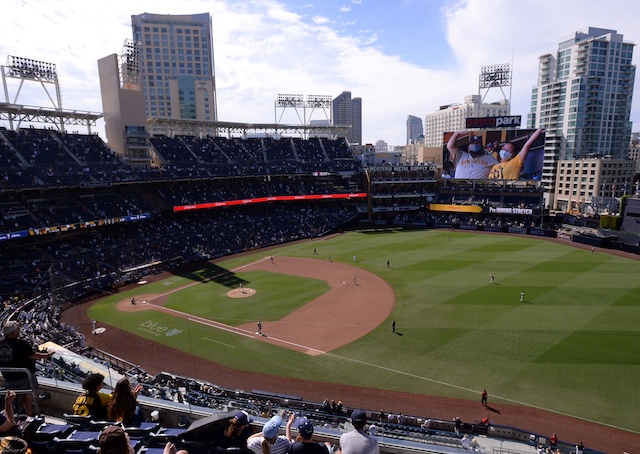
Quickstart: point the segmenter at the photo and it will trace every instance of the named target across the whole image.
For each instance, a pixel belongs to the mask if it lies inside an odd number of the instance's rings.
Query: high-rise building
[[[143,90],[147,117],[212,121],[217,121],[217,102],[215,78],[211,16],[207,13],[188,15],[166,15],[145,13],[131,16],[134,42],[139,43],[141,50],[140,58]]]
[[[346,137],[349,143],[354,144],[362,144],[362,99],[358,97],[352,99],[350,91],[344,91],[339,95],[333,99],[332,106],[333,125],[349,125],[351,128]]]
[[[606,211],[618,211],[612,208],[612,204],[617,205],[616,198],[633,193],[633,179],[635,168],[635,162],[628,159],[607,158],[586,158],[563,160],[558,161],[559,174],[553,191],[557,211],[573,212],[577,214],[600,214]]]
[[[532,88],[531,107],[526,123],[529,128],[542,127],[546,129],[545,155],[542,178],[542,183],[548,191],[547,202],[552,209],[556,207],[553,189],[556,184],[560,160],[579,159],[593,157],[610,157],[614,159],[624,158],[628,147],[631,132],[630,115],[636,67],[632,63],[634,43],[623,41],[623,36],[614,30],[589,27],[562,39],[557,50],[539,57],[538,85]]]
[[[635,173],[640,173],[640,133],[636,132],[631,134],[631,139],[628,150],[627,158],[635,162]]]
[[[430,147],[441,147],[443,144],[444,133],[454,131],[462,131],[466,130],[466,119],[474,117],[485,117],[506,116],[510,115],[510,104],[508,100],[504,99],[500,101],[488,103],[483,103],[480,95],[470,95],[465,97],[463,104],[453,104],[441,106],[439,110],[426,115],[424,131],[425,139],[425,146]]]
[[[407,120],[406,126],[407,130],[406,144],[408,145],[412,143],[421,136],[423,136],[423,123],[421,118],[412,115],[408,115]]]

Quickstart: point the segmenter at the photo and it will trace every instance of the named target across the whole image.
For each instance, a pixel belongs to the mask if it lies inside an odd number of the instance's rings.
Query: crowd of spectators
[[[146,170],[128,166],[94,135],[65,135],[52,130],[27,129],[17,132],[0,129],[0,188],[12,188],[0,206],[0,233],[150,213],[151,219],[107,224],[101,227],[81,229],[68,234],[34,236],[5,242],[0,249],[0,321],[14,320],[22,323],[24,336],[35,346],[49,340],[98,361],[91,350],[86,349],[83,335],[59,322],[60,300],[71,301],[98,291],[185,264],[325,234],[358,216],[358,202],[316,201],[253,204],[229,208],[172,213],[173,206],[285,195],[325,194],[358,190],[358,163],[344,140],[250,139],[226,138],[157,137],[150,140],[164,165]],[[242,407],[252,414],[266,418],[286,406],[325,428],[343,428],[351,410],[340,401],[310,402],[229,390],[187,378],[163,375],[151,376],[131,365],[124,371],[142,385],[142,396],[212,408]],[[427,198],[435,196],[435,170],[429,166],[415,166],[400,174],[386,169],[371,173],[377,186],[376,197],[379,206],[397,206],[398,202],[419,208]],[[391,218],[394,223],[409,225],[471,225],[496,228],[511,227],[543,227],[537,218],[437,213],[417,209]],[[38,362],[38,375],[81,384],[88,372],[60,354],[48,362]],[[420,427],[423,435],[435,435],[421,425],[422,418],[399,416],[380,422],[379,430],[399,433],[399,426]],[[134,182],[138,184],[114,189],[79,190],[83,183]],[[310,178],[308,172],[317,170],[350,171],[354,175],[327,179]],[[19,192],[20,187],[62,187],[42,195],[32,196]],[[526,195],[486,196],[487,203],[506,201],[518,205]],[[168,180],[183,177],[198,179],[184,184],[144,184],[151,180]],[[457,188],[451,185],[441,196],[457,202]],[[68,192],[65,185],[74,185],[75,191]],[[532,189],[510,191],[535,193]],[[406,433],[416,436],[414,428]],[[233,175],[239,178],[215,178]]]
[[[290,138],[238,138],[175,136],[150,136],[148,144],[153,151],[146,157],[156,156],[160,166],[151,168],[131,166],[111,150],[97,135],[85,134],[64,134],[52,129],[25,128],[15,131],[0,127],[0,188],[29,187],[49,187],[63,185],[85,185],[131,181],[143,181],[182,178],[209,178],[230,176],[296,174],[308,174],[315,171],[337,172],[342,171],[357,171],[361,169],[344,139],[325,139],[313,138],[306,140]]]

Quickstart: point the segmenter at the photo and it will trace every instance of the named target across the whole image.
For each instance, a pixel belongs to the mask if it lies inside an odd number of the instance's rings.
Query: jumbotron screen
[[[500,130],[492,129],[490,130],[476,130],[456,132],[445,132],[443,143],[443,177],[461,179],[530,180],[540,180],[542,172],[544,153],[545,134],[543,129],[508,129]]]

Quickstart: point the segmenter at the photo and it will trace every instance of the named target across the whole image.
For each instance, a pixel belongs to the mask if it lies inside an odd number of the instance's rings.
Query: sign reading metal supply
[[[474,117],[466,118],[466,129],[477,128],[519,128],[521,125],[521,116],[498,116],[496,117]]]

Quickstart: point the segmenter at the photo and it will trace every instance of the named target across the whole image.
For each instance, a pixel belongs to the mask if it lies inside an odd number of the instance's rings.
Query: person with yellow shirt
[[[73,411],[74,415],[91,416],[96,420],[107,420],[107,407],[112,395],[99,392],[103,385],[104,377],[101,373],[90,373],[83,382],[83,388],[86,391],[77,398],[73,406]]]
[[[489,179],[519,179],[527,155],[531,147],[540,134],[544,129],[539,127],[529,138],[525,143],[519,153],[515,151],[515,145],[511,142],[506,142],[502,147],[499,153],[500,157],[500,162],[492,167],[489,175]]]

